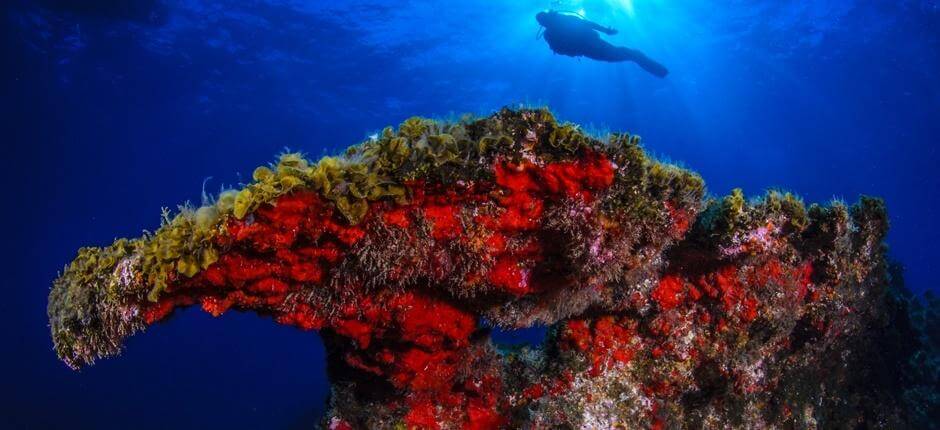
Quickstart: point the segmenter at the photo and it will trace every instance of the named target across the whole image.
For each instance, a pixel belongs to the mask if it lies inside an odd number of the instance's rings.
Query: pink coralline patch
[[[726,256],[733,256],[744,253],[758,253],[766,251],[773,248],[776,239],[776,235],[780,233],[779,227],[775,226],[773,222],[768,222],[764,225],[743,233],[739,233],[734,236],[732,245],[721,248],[722,254]]]

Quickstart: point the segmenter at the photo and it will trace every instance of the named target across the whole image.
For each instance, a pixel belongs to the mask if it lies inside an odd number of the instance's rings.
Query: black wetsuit
[[[566,14],[552,11],[537,13],[536,20],[545,28],[544,37],[550,47],[555,53],[575,57],[582,56],[596,60],[610,62],[632,61],[648,72],[659,77],[665,77],[668,73],[667,69],[638,50],[615,46],[601,39],[597,32],[603,32],[607,34],[615,34],[616,30],[604,27],[574,15]]]

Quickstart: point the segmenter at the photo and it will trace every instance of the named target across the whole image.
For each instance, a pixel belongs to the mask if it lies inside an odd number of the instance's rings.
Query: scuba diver
[[[662,65],[651,59],[638,50],[615,46],[601,39],[597,32],[601,32],[610,35],[617,34],[617,30],[594,23],[574,14],[553,11],[541,12],[536,15],[536,20],[544,29],[544,37],[552,51],[558,54],[575,57],[582,56],[596,60],[608,62],[615,62],[632,61],[651,74],[662,78],[668,74],[668,70]]]

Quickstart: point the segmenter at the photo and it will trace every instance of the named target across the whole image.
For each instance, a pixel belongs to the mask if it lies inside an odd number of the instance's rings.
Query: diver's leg
[[[659,77],[664,77],[668,74],[668,70],[662,65],[651,59],[640,51],[612,45],[603,40],[599,40],[592,44],[585,54],[588,57],[600,61],[615,62],[632,61],[648,72]]]
[[[617,50],[622,52],[621,55],[628,60],[634,62],[648,72],[658,77],[665,77],[669,72],[663,65],[651,59],[640,51],[622,47],[616,47]]]

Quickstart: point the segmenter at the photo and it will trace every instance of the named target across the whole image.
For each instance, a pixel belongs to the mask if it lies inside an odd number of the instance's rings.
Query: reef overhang
[[[335,156],[312,162],[297,154],[283,154],[276,164],[256,168],[252,182],[198,208],[184,207],[154,232],[101,247],[83,248],[53,284],[48,310],[56,352],[73,369],[120,352],[125,338],[168,316],[177,308],[197,305],[215,316],[234,308],[270,316],[278,323],[321,332],[328,349],[333,408],[323,422],[331,428],[705,428],[791,426],[802,428],[866,425],[894,428],[925,422],[937,404],[909,394],[921,384],[936,383],[936,353],[911,323],[906,302],[892,289],[883,240],[889,225],[882,200],[865,197],[851,207],[840,202],[806,206],[792,194],[773,191],[749,202],[739,189],[722,198],[706,198],[703,180],[694,172],[648,157],[636,136],[616,133],[601,141],[571,124],[559,124],[546,109],[504,110],[489,117],[449,123],[413,118]],[[549,338],[540,346],[502,349],[491,343],[486,323],[505,328],[550,325]],[[888,371],[900,376],[875,390],[865,386],[865,379]],[[912,361],[917,353],[934,358],[918,370]],[[871,352],[904,344],[894,355]]]

